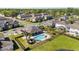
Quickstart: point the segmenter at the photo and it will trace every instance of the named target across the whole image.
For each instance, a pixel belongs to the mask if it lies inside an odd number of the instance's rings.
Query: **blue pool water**
[[[35,40],[42,41],[45,39],[45,35],[43,34],[38,34],[40,35],[36,35],[34,38]]]

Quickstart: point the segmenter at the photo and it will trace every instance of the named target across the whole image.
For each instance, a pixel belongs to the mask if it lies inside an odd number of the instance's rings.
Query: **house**
[[[19,26],[19,22],[18,21],[14,21],[14,20],[3,17],[0,16],[0,31],[7,30],[11,28],[15,28]]]
[[[44,26],[53,26],[54,22],[55,19],[53,19],[51,20],[43,21],[42,24]]]
[[[55,27],[58,28],[62,27],[65,28],[68,33],[75,36],[79,36],[79,28],[78,23],[79,25],[79,20],[77,21],[76,21],[72,24],[69,23],[69,24],[64,21],[58,21],[55,23]]]
[[[22,27],[23,28],[18,28],[14,29],[14,33],[13,31],[14,35],[21,34],[22,34],[22,31],[20,31],[24,28]]]
[[[53,19],[53,17],[45,13],[38,13],[40,14],[35,14],[33,15],[32,13],[33,16],[31,20],[32,22],[36,22],[39,21],[37,22],[41,21]]]
[[[1,38],[0,39],[0,51],[13,51],[13,47],[14,49],[13,44],[13,43],[8,37],[4,38],[5,37]]]
[[[55,27],[58,28],[62,27],[66,28],[67,25],[65,21],[55,21]]]
[[[27,26],[24,30],[28,33],[35,33],[42,32],[42,31],[39,27],[35,26]]]
[[[38,22],[43,20],[43,18],[42,14],[32,14],[32,18],[29,20],[33,22]]]
[[[0,16],[0,30],[3,30],[4,26],[7,30],[8,24],[8,20],[5,18]]]
[[[71,24],[68,24],[69,31],[68,29],[68,31],[69,33],[74,35],[75,36],[79,36],[79,26],[78,25],[79,23],[75,23]],[[78,20],[78,22],[79,22],[79,21]]]
[[[58,19],[61,21],[66,21],[68,18],[68,16],[64,15],[66,16],[62,16]]]
[[[15,28],[20,26],[19,22],[15,20],[14,22],[13,20],[12,27]]]
[[[47,39],[50,39],[52,37],[50,35],[46,33],[42,30],[41,31],[40,27],[34,26],[29,26],[27,27],[21,31],[25,34],[26,37],[24,38],[26,38],[28,43],[31,44],[33,44],[38,41],[43,41]]]
[[[49,20],[53,18],[53,17],[45,13],[33,14],[35,13],[31,14],[20,14],[16,17],[19,19],[25,20],[29,20],[33,22],[37,22],[45,20]]]
[[[43,32],[39,27],[35,26],[29,26],[25,27],[25,28],[21,30],[26,36],[29,36],[29,34],[33,36],[39,34],[43,33]]]
[[[36,22],[41,22],[43,18],[39,17],[34,17],[29,21]]]
[[[17,17],[18,19],[25,20],[29,19],[33,16],[30,14],[19,14]]]
[[[48,20],[53,19],[53,16],[49,15],[45,13],[42,13],[43,16],[45,20]]]

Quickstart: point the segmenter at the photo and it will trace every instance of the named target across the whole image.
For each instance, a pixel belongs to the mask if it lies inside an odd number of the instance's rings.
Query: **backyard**
[[[49,41],[46,43],[37,47],[31,50],[36,51],[53,51],[56,50],[54,51],[58,50],[58,51],[62,49],[69,50],[74,50],[78,51],[79,49],[79,41],[75,39],[68,37],[64,35],[60,35],[58,36],[54,39],[53,39],[50,41]]]

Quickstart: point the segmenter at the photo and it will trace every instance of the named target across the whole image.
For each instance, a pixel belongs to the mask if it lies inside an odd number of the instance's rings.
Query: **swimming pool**
[[[41,34],[34,36],[34,39],[38,41],[42,41],[45,40],[45,35],[44,34]]]

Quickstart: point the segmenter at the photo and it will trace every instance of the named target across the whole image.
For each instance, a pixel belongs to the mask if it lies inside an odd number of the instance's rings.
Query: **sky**
[[[59,7],[63,8],[64,6],[64,8],[69,7],[76,7],[74,8],[78,7],[77,8],[79,7],[79,2],[78,4],[79,0],[1,0],[0,3],[0,8],[61,8]]]

